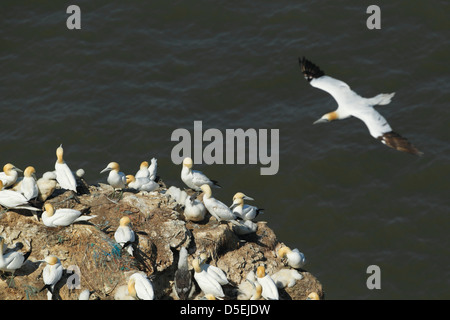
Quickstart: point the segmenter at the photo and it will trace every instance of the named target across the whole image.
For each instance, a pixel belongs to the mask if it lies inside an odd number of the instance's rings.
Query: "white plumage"
[[[16,251],[11,251],[5,254],[4,253],[4,238],[0,236],[0,271],[7,272],[13,272],[18,269],[20,269],[27,259],[31,252],[31,246],[29,243],[30,251],[28,252],[24,255],[23,253]]]
[[[48,227],[52,227],[67,226],[73,223],[77,222],[86,221],[96,217],[96,215],[91,216],[87,216],[83,215],[80,211],[73,209],[66,208],[58,209],[55,212],[53,205],[47,202],[44,206],[45,210],[42,214],[41,218],[44,224]]]
[[[229,207],[222,202],[212,197],[212,193],[211,189],[209,185],[206,184],[201,186],[201,189],[204,193],[203,198],[203,202],[205,206],[209,213],[213,216],[219,221],[229,221],[235,224],[240,225],[236,220],[237,216],[233,213]]]
[[[219,282],[213,277],[200,267],[199,259],[195,258],[197,259],[193,259],[192,263],[194,270],[194,278],[202,291],[205,295],[210,294],[215,297],[220,298],[224,297],[224,293],[222,288]]]
[[[154,300],[154,291],[153,286],[149,279],[143,273],[138,272],[133,274],[130,278],[128,282],[128,289],[129,295],[140,300]]]
[[[133,250],[132,243],[134,243],[136,238],[135,239],[135,234],[134,232],[129,225],[130,225],[131,221],[129,217],[125,216],[120,219],[119,226],[115,232],[114,237],[116,242],[123,248],[125,248],[130,255],[133,255]]]
[[[41,209],[30,206],[29,202],[25,197],[24,195],[18,192],[8,189],[6,189],[2,190],[3,184],[1,180],[0,181],[0,205],[7,208],[12,209],[24,209],[36,211],[41,211],[39,210]]]
[[[204,174],[200,171],[192,170],[193,162],[191,158],[187,157],[183,160],[183,165],[181,173],[181,178],[184,183],[190,188],[196,191],[200,191],[202,185],[206,184],[212,187],[216,187],[220,188],[220,185],[218,185],[217,181],[211,180]]]
[[[100,173],[104,173],[105,172],[110,171],[109,176],[108,174],[107,182],[115,189],[124,189],[126,186],[126,177],[124,173],[120,171],[120,167],[118,163],[116,162],[110,162],[107,167],[103,169]]]
[[[152,180],[148,177],[144,177],[136,178],[135,176],[131,175],[126,175],[126,179],[127,185],[128,187],[139,191],[143,191],[150,192],[155,190],[159,188],[159,184]]]
[[[296,248],[292,250],[289,247],[285,246],[278,250],[278,256],[282,258],[286,257],[287,262],[290,267],[297,269],[301,268],[306,264],[306,260],[305,255]]]
[[[305,78],[312,86],[328,92],[334,98],[338,104],[338,108],[334,111],[324,115],[314,123],[324,123],[339,119],[344,119],[352,116],[357,118],[364,122],[372,136],[388,146],[397,150],[417,155],[423,154],[418,150],[405,138],[394,132],[384,117],[372,107],[376,105],[385,105],[390,103],[395,93],[385,94],[380,94],[371,98],[364,98],[359,95],[350,89],[349,85],[342,81],[328,76],[315,65],[303,57],[303,59],[299,59],[300,66]]]
[[[219,284],[224,285],[228,284],[229,282],[226,275],[224,271],[218,267],[209,264],[205,262],[207,258],[206,254],[202,253],[200,256],[200,265],[201,269],[205,271],[216,280]]]
[[[270,275],[266,274],[264,266],[259,266],[256,273],[257,275],[257,281],[261,284],[262,288],[262,297],[267,300],[279,300],[279,294],[278,289],[274,281],[271,277]]]
[[[4,188],[7,188],[13,185],[17,182],[18,176],[18,172],[22,172],[23,171],[17,168],[12,164],[8,163],[6,164],[5,164],[3,168],[3,172],[0,172],[0,179],[3,183]]]
[[[35,171],[34,167],[30,166],[25,169],[23,178],[20,185],[20,191],[24,196],[27,200],[35,199],[38,195],[39,194],[39,190],[37,186],[37,182],[35,178]]]
[[[56,179],[61,188],[69,190],[76,192],[76,186],[77,186],[75,177],[73,173],[63,158],[63,150],[62,144],[56,149],[57,160],[55,163],[55,167]]]
[[[48,300],[52,300],[53,292],[55,286],[62,277],[63,273],[63,267],[59,259],[55,256],[52,255],[45,258],[46,265],[44,269],[42,274],[43,276],[44,286],[41,290],[47,287],[48,292],[47,294]]]
[[[250,197],[247,196],[241,192],[239,192],[234,195],[233,199],[233,203],[230,207],[234,214],[238,216],[240,218],[244,220],[252,220],[256,218],[259,214],[263,213],[263,209],[259,209],[258,207],[249,205],[248,204],[244,204],[244,200],[249,200],[253,201],[254,199]]]
[[[206,212],[206,208],[203,203],[195,198],[195,196],[188,196],[185,200],[185,204],[184,215],[186,219],[192,221],[196,221],[196,222],[204,220]]]

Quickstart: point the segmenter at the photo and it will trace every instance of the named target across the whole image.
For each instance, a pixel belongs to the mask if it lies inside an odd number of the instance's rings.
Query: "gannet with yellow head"
[[[159,188],[159,184],[147,177],[136,178],[135,176],[131,175],[126,175],[126,182],[128,187],[139,191],[143,191],[150,192],[155,190]]]
[[[136,299],[143,300],[154,300],[154,291],[153,286],[149,279],[146,276],[139,272],[135,272],[129,279],[128,284],[128,294],[132,297]]]
[[[194,221],[196,222],[203,221],[205,217],[206,212],[206,208],[202,202],[196,199],[195,195],[191,195],[193,196],[187,196],[185,200],[184,217],[185,215],[186,220]]]
[[[263,213],[264,208],[263,210],[255,206],[247,205],[249,204],[244,204],[244,200],[248,200],[253,201],[254,199],[245,195],[244,193],[240,192],[239,192],[234,195],[232,204],[230,207],[234,214],[244,220],[252,220],[256,218],[259,214]]]
[[[54,288],[59,281],[62,277],[63,273],[63,267],[58,257],[54,256],[55,255],[50,255],[45,258],[46,265],[43,270],[42,277],[43,275],[44,286],[39,292],[43,291],[44,289],[48,290],[47,294],[48,300],[52,300]]]
[[[14,251],[7,252],[6,254],[4,253],[5,241],[4,237],[0,237],[0,271],[6,272],[10,272],[14,273],[18,269],[20,269],[28,258],[32,251],[31,243],[28,243],[29,251],[24,254],[22,252]]]
[[[133,255],[133,243],[135,242],[136,238],[135,234],[131,227],[130,228],[131,220],[128,216],[124,216],[120,219],[119,226],[115,232],[114,237],[116,242],[123,248],[125,248],[130,255]]]
[[[37,186],[37,182],[35,177],[35,173],[36,173],[35,169],[33,166],[29,166],[25,169],[24,174],[24,176],[21,182],[20,187],[20,191],[24,196],[27,200],[29,200],[37,198],[39,194],[39,190]]]
[[[56,150],[57,159],[55,163],[55,167],[56,179],[60,187],[64,189],[71,190],[77,193],[76,187],[77,185],[75,177],[73,173],[63,158],[64,152],[63,148],[61,144]]]
[[[202,253],[201,252],[199,262],[200,260],[200,265],[201,269],[205,271],[215,279],[219,284],[224,285],[229,284],[229,282],[226,275],[224,271],[218,267],[206,263],[207,257],[206,253]]]
[[[221,188],[217,181],[211,180],[204,174],[200,171],[192,170],[193,164],[193,160],[189,157],[185,157],[182,164],[181,178],[184,183],[190,188],[196,191],[200,191],[202,185],[208,185],[211,187],[216,187]]]
[[[10,163],[6,163],[3,168],[3,172],[0,172],[0,179],[3,183],[3,188],[7,188],[11,186],[15,184],[18,178],[18,172],[24,172],[20,169],[19,169],[12,164]]]
[[[194,269],[194,278],[202,291],[206,295],[210,294],[218,298],[222,298],[225,296],[222,288],[219,282],[213,277],[200,267],[200,262],[198,258],[192,260],[192,265]]]
[[[219,222],[224,221],[229,221],[235,224],[240,225],[240,223],[236,221],[237,217],[231,210],[229,207],[222,202],[212,197],[212,191],[210,185],[205,184],[200,187],[204,194],[203,197],[203,202],[206,208],[210,214],[216,218]]]
[[[53,205],[50,203],[46,203],[44,206],[44,211],[41,217],[44,224],[48,227],[54,227],[67,226],[77,222],[87,221],[91,219],[96,217],[96,215],[88,216],[84,215],[78,210],[66,208],[58,209],[55,212]]]
[[[348,85],[344,82],[328,76],[314,64],[303,57],[299,62],[302,73],[311,86],[318,88],[327,92],[335,99],[338,105],[336,110],[324,115],[313,123],[327,123],[331,121],[349,118],[352,116],[357,118],[365,123],[370,133],[375,139],[379,140],[384,144],[394,149],[416,155],[422,155],[422,153],[405,138],[393,131],[384,117],[374,109],[374,105],[385,105],[390,103],[395,93],[385,94],[380,94],[371,98],[364,98],[352,91]]]
[[[116,162],[111,162],[99,173],[103,173],[109,171],[110,171],[109,175],[108,176],[107,181],[115,190],[118,189],[124,189],[126,186],[126,177],[124,173],[120,171],[120,167],[118,163]]]
[[[288,247],[284,246],[278,250],[278,255],[281,259],[282,258],[286,257],[287,262],[290,267],[297,269],[301,268],[305,265],[306,261],[305,255],[296,248],[292,250]]]
[[[279,293],[276,285],[274,281],[269,274],[266,274],[265,267],[261,265],[257,269],[256,273],[257,277],[257,281],[261,284],[262,288],[262,296],[267,300],[279,300]]]

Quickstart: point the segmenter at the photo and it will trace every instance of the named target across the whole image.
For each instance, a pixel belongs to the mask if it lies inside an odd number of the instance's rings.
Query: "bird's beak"
[[[112,170],[108,167],[107,167],[100,172],[100,173],[104,173],[104,172]]]
[[[312,123],[314,124],[325,123],[329,122],[329,120],[322,118],[321,118],[316,121]]]
[[[250,197],[246,196],[244,196],[243,199],[245,200],[254,201],[254,199]]]
[[[23,172],[24,171],[16,167],[14,167],[15,170],[19,172]]]
[[[232,210],[238,205],[234,203],[230,206],[230,210]]]

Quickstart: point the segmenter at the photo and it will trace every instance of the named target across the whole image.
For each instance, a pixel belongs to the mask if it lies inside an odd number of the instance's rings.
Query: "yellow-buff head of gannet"
[[[187,158],[184,158],[183,162],[183,166],[184,166],[190,169],[191,168],[193,167],[193,160],[189,157],[185,157]]]
[[[307,297],[306,300],[320,300],[320,299],[319,295],[315,292],[310,293]]]
[[[258,278],[264,278],[266,274],[265,269],[265,267],[263,266],[259,266],[257,269],[256,274]]]
[[[63,150],[62,144],[56,149],[57,163],[63,164],[64,163],[63,156],[64,151]]]
[[[44,211],[45,211],[47,216],[49,217],[53,216],[54,212],[54,208],[52,204],[50,203],[45,203],[44,206]]]
[[[130,278],[128,282],[128,287],[127,285],[129,295],[134,298],[137,299],[138,299],[136,290],[135,285],[135,280],[134,278]]]
[[[289,253],[293,251],[289,248],[290,247],[284,246],[278,250],[278,256],[281,258],[283,258]]]
[[[127,216],[125,216],[121,218],[119,223],[121,227],[123,227],[127,226],[131,223],[131,219]]]
[[[36,172],[34,167],[30,166],[29,166],[25,169],[24,173],[24,177],[33,177],[33,176],[35,173]]]
[[[135,176],[133,175],[126,175],[126,183],[127,185],[132,182],[135,182],[136,180]]]
[[[150,164],[146,161],[142,161],[144,162],[141,162],[140,167],[140,169],[148,169],[149,165]]]
[[[57,264],[59,259],[55,256],[54,255],[50,255],[45,258],[45,262],[50,265],[54,265]]]
[[[200,266],[200,262],[198,258],[196,258],[192,260],[192,264],[193,268],[196,273],[200,273],[202,271]]]
[[[339,119],[340,119],[338,112],[335,111],[324,114],[320,119],[319,119],[312,124],[315,124],[329,122]]]
[[[21,172],[23,171],[19,169],[12,164],[10,163],[6,163],[8,164],[5,164],[3,168],[3,172],[7,175],[11,175],[11,171],[14,170],[20,172]]]
[[[110,162],[105,169],[103,169],[100,173],[106,172],[107,171],[111,171],[113,170],[118,172],[120,169],[120,167],[118,163],[116,162]]]
[[[254,199],[248,196],[241,192],[237,192],[233,197],[233,201],[237,199],[248,200],[249,200],[253,201]]]
[[[200,187],[201,189],[204,193],[204,197],[209,198],[211,197],[212,193],[211,187],[209,185],[205,184],[204,184]]]

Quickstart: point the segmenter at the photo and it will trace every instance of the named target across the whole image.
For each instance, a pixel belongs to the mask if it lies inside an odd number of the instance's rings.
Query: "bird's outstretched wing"
[[[423,155],[423,152],[420,151],[405,138],[403,137],[399,134],[393,131],[386,133],[379,137],[378,139],[383,143],[386,145],[399,151],[406,152],[415,155]]]
[[[359,96],[355,92],[350,89],[349,85],[342,81],[331,77],[326,75],[321,69],[310,61],[303,57],[301,60],[299,57],[299,62],[301,70],[305,78],[310,84],[312,86],[318,88],[327,92],[334,97],[339,106],[346,103],[349,99]]]

